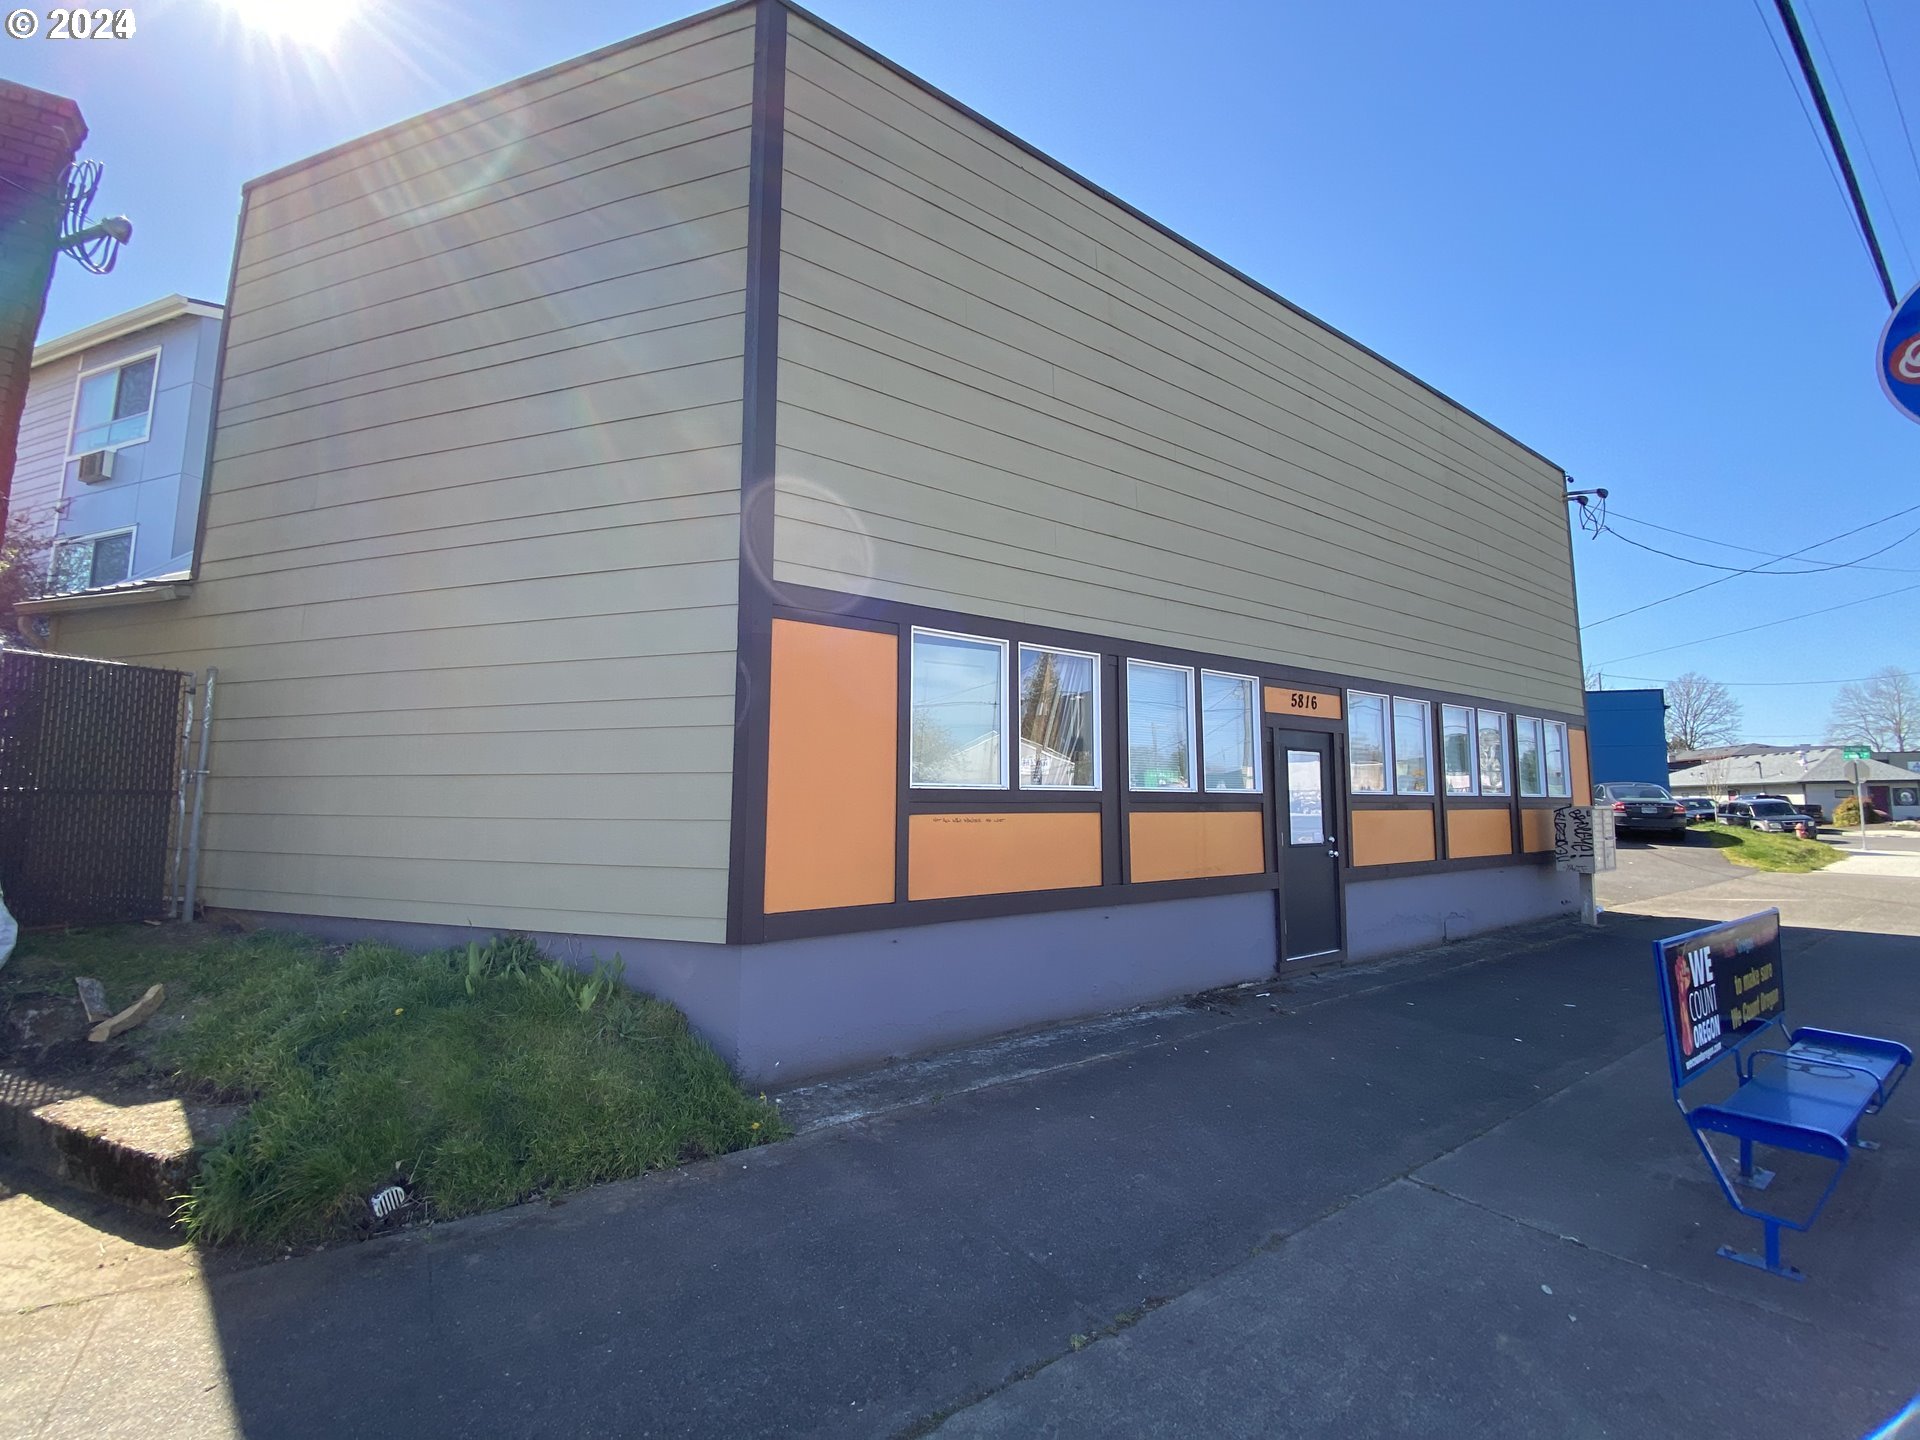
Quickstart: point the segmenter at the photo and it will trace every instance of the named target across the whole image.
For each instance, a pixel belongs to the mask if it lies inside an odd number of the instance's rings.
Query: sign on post
[[[1916,286],[1905,297],[1890,317],[1880,336],[1877,368],[1882,389],[1893,404],[1910,419],[1920,421],[1920,286]]]
[[[1849,746],[1843,748],[1843,759],[1847,761],[1871,761],[1871,751],[1869,747],[1863,746]]]
[[[1555,809],[1555,863],[1558,870],[1586,874],[1613,871],[1616,867],[1615,816],[1611,806],[1566,806]]]

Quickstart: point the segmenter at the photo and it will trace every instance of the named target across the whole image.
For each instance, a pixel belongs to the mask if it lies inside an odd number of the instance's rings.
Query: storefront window
[[[1387,696],[1350,691],[1347,698],[1350,781],[1350,790],[1354,795],[1389,793],[1388,776],[1389,749],[1387,726]]]
[[[1007,642],[918,629],[912,633],[910,743],[910,782],[917,787],[948,788],[1004,788],[1007,784],[1004,745]]]
[[[1550,721],[1545,724],[1545,762],[1547,794],[1554,797],[1567,797],[1571,795],[1568,747],[1568,727],[1564,722]]]
[[[1434,792],[1431,766],[1431,709],[1428,702],[1395,697],[1393,703],[1394,766],[1397,792],[1404,795],[1430,795]]]
[[[1257,735],[1257,685],[1253,678],[1203,671],[1201,681],[1203,727],[1204,787],[1208,792],[1252,792],[1260,787]]]
[[[1193,673],[1191,669],[1131,659],[1127,663],[1127,728],[1130,789],[1146,791],[1190,791],[1195,789],[1193,702]]]
[[[1097,788],[1099,781],[1098,745],[1099,725],[1099,661],[1093,654],[1026,645],[1020,646],[1019,737],[1018,783],[1023,788]]]
[[[1507,757],[1507,715],[1503,712],[1480,709],[1477,713],[1478,729],[1478,752],[1480,791],[1483,795],[1509,795]]]
[[[1541,719],[1525,716],[1515,716],[1515,734],[1520,795],[1524,797],[1540,797],[1545,795],[1545,778],[1543,760],[1543,727]]]
[[[1468,707],[1445,705],[1442,709],[1442,735],[1443,761],[1446,790],[1449,795],[1475,795],[1478,789],[1476,770],[1476,747],[1474,735],[1474,711]]]

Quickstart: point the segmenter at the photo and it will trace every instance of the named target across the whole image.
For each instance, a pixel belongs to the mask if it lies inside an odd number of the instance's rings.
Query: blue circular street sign
[[[1920,423],[1920,285],[1916,285],[1905,297],[1892,314],[1883,330],[1878,351],[1880,382],[1889,399],[1909,418]]]

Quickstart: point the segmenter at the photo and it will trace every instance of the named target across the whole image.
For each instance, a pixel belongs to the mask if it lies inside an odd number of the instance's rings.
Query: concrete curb
[[[239,1116],[243,1106],[189,1103],[176,1099],[118,1100],[0,1069],[0,1152],[32,1169],[139,1210],[171,1218],[179,1198],[189,1189],[202,1155]]]

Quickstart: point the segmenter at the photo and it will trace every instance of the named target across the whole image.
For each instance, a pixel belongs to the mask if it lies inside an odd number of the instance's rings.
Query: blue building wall
[[[1594,782],[1639,781],[1666,784],[1668,779],[1664,692],[1658,688],[1623,690],[1589,690],[1586,694],[1592,778]]]

